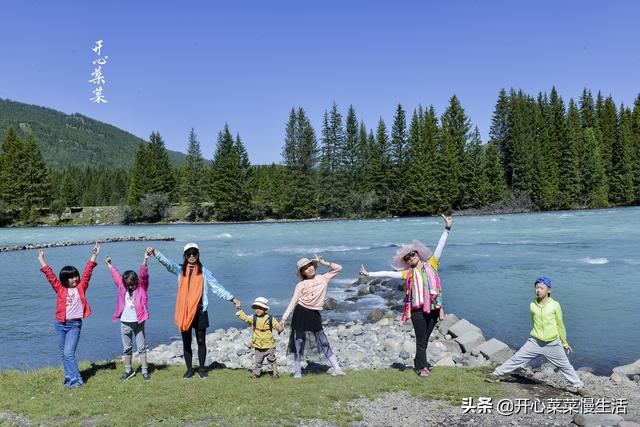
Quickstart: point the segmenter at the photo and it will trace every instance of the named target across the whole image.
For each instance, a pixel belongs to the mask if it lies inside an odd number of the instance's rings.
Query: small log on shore
[[[111,237],[103,239],[92,240],[72,242],[66,241],[62,241],[50,243],[41,243],[35,244],[29,243],[24,245],[0,246],[0,252],[5,252],[25,250],[61,247],[85,245],[93,245],[96,241],[101,244],[106,243],[124,242],[133,241],[175,241],[175,237],[166,237],[158,236],[154,237],[140,236],[124,236],[120,237]]]

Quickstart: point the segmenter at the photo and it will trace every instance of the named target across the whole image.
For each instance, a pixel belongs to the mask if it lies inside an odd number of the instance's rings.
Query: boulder
[[[342,353],[342,356],[347,360],[359,362],[364,360],[365,358],[365,354],[361,351],[347,351]]]
[[[493,338],[477,346],[474,351],[477,351],[492,362],[499,364],[504,362],[513,355],[513,351],[504,343],[494,338]]]
[[[440,359],[435,365],[435,366],[439,366],[454,367],[455,363],[451,355],[447,355]]]
[[[460,355],[462,354],[462,350],[457,342],[449,340],[438,340],[433,343],[437,343],[443,347],[446,352],[452,355]]]
[[[385,313],[381,310],[377,308],[371,311],[367,317],[367,321],[368,320],[375,323],[376,322],[383,318]]]
[[[627,377],[631,378],[635,375],[640,375],[640,358],[634,362],[630,364],[620,366],[613,368],[613,372]]]
[[[388,339],[389,340],[385,340],[384,345],[383,347],[385,352],[393,354],[398,354],[402,349],[402,345],[399,341]]]
[[[616,426],[624,420],[622,416],[614,414],[575,414],[573,420],[576,425],[581,426],[589,427],[594,426]]]
[[[470,332],[474,332],[478,333],[482,336],[482,332],[480,328],[474,325],[465,319],[462,319],[457,322],[450,327],[449,327],[447,331],[451,336],[455,337],[459,337]]]
[[[375,323],[378,326],[389,326],[390,324],[390,320],[387,318],[383,318],[381,319]]]
[[[437,324],[437,328],[440,332],[442,335],[446,334],[449,328],[459,321],[459,320],[455,314],[446,314],[444,319],[443,320],[438,322]]]
[[[463,334],[454,339],[460,346],[465,353],[469,353],[476,347],[485,342],[485,340],[481,332],[471,330]]]
[[[337,301],[333,298],[329,297],[325,299],[325,301],[323,307],[324,310],[335,310],[337,305]]]
[[[359,287],[357,293],[358,296],[362,296],[370,294],[370,292],[369,287]]]

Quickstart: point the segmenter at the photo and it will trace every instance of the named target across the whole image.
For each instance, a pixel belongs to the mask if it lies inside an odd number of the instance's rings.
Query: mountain
[[[71,165],[81,167],[102,165],[109,168],[128,168],[132,166],[137,145],[142,139],[132,134],[110,125],[77,113],[70,115],[48,108],[7,100],[0,98],[0,141],[2,141],[8,128],[12,125],[22,137],[31,132],[34,136],[49,168],[60,169]],[[178,166],[184,163],[186,154],[179,152],[167,150],[172,164]]]

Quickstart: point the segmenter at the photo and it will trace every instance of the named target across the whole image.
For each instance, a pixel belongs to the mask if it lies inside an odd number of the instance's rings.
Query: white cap
[[[183,252],[185,252],[189,249],[194,248],[198,250],[199,252],[199,248],[197,244],[196,243],[190,242],[191,243],[187,243],[184,247]]]
[[[263,297],[257,297],[252,304],[252,309],[255,305],[256,306],[266,309],[264,310],[269,310],[268,301],[269,300]]]

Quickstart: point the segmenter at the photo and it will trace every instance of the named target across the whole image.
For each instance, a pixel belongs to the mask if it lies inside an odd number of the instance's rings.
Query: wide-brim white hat
[[[402,245],[398,250],[394,256],[391,263],[393,267],[397,270],[402,270],[406,269],[410,267],[409,263],[403,259],[405,255],[413,251],[416,251],[421,261],[426,262],[432,255],[431,250],[419,240],[413,240],[411,244],[406,245]]]

